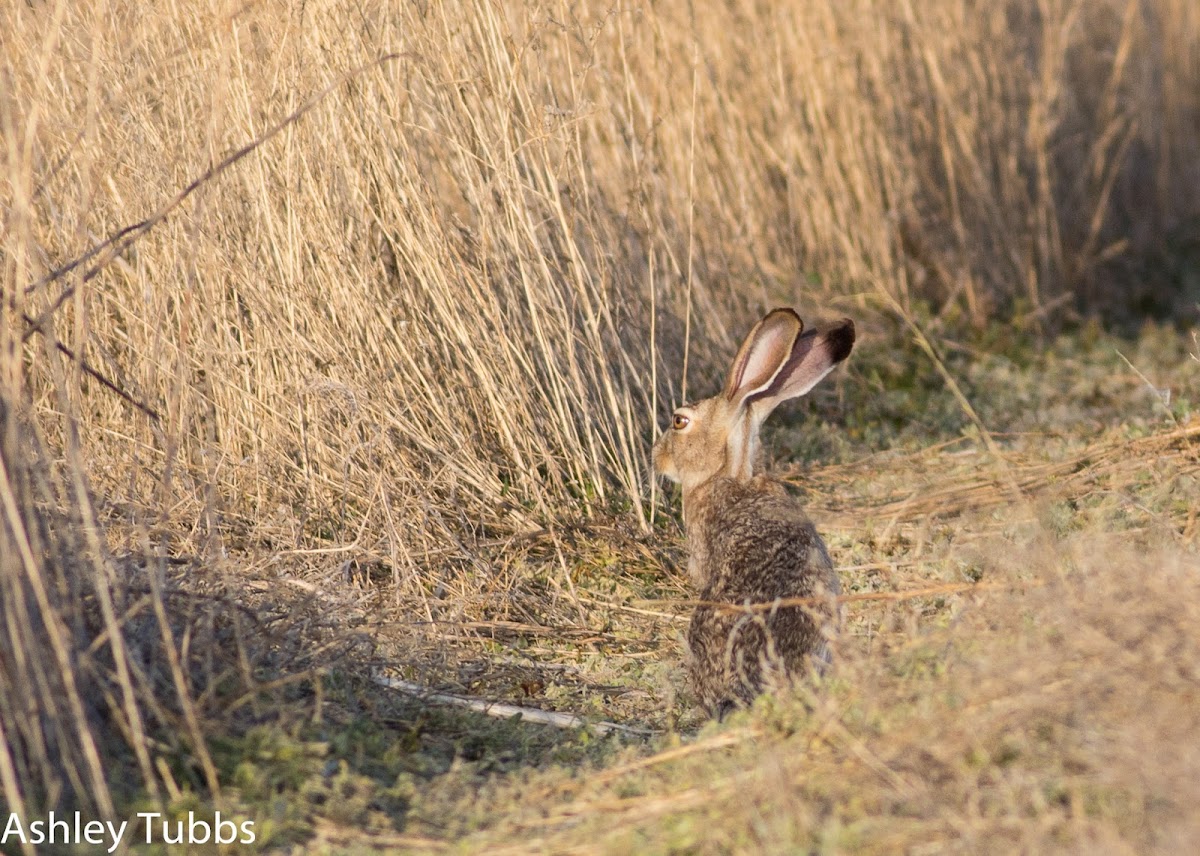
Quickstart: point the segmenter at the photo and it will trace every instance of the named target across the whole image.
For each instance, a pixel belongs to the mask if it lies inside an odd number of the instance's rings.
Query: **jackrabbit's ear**
[[[780,402],[804,395],[850,354],[855,340],[855,328],[852,320],[847,318],[823,332],[810,331],[796,337],[786,362],[772,376],[771,382],[762,392],[754,396],[751,402],[758,420],[764,419]]]
[[[771,387],[786,364],[803,329],[803,322],[791,308],[780,308],[772,311],[755,325],[742,345],[732,365],[723,393],[727,401],[739,403],[756,394],[763,393]]]

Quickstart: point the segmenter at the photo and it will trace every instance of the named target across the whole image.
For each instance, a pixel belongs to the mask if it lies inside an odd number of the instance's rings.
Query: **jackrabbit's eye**
[[[674,430],[681,430],[685,428],[689,425],[690,421],[689,417],[679,413],[673,415],[672,426]]]

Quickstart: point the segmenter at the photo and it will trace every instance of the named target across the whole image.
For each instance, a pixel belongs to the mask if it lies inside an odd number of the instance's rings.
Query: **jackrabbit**
[[[748,705],[765,687],[829,662],[827,638],[837,628],[839,583],[825,545],[801,507],[778,480],[755,472],[762,423],[779,403],[805,394],[850,353],[855,339],[854,323],[847,318],[824,332],[805,331],[798,315],[790,307],[773,310],[755,325],[736,356],[721,394],[674,411],[671,426],[654,444],[653,458],[656,471],[681,484],[689,557],[689,576],[703,603],[694,611],[687,635],[690,681],[708,715],[721,718],[734,707]],[[783,606],[779,599],[815,598],[815,605]]]

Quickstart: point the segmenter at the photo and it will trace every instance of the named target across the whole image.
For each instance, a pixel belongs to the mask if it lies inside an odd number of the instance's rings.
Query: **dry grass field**
[[[196,2],[32,0],[0,10],[0,788],[8,812],[76,811],[95,818],[222,813],[256,825],[254,849],[288,852],[689,853],[1192,852],[1200,843],[1200,191],[1200,6],[1190,0],[734,2]],[[702,721],[681,674],[689,600],[677,496],[651,477],[648,448],[676,402],[714,391],[742,334],[769,307],[794,304],[809,323],[851,315],[861,333],[854,355],[805,402],[781,409],[766,433],[772,464],[805,499],[842,575],[847,621],[827,678],[715,724]],[[445,695],[583,716],[583,729],[477,713]],[[382,675],[442,697],[380,686]]]

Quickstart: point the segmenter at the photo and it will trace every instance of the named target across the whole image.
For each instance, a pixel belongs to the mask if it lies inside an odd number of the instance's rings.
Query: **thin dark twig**
[[[166,218],[193,193],[210,180],[220,175],[303,117],[343,83],[389,61],[410,56],[408,53],[393,53],[384,55],[345,74],[319,92],[294,111],[258,137],[228,155],[192,181],[150,217],[121,229],[80,256],[24,288],[27,294],[59,280],[106,250],[111,250],[104,259],[86,272],[80,282],[87,282],[95,278],[114,258],[122,253],[144,234]],[[25,334],[24,338],[39,330],[45,321],[76,290],[74,285],[67,287]]]
[[[64,278],[73,271],[101,255],[101,259],[81,276],[80,283],[89,282],[101,273],[114,259],[122,254],[140,238],[165,219],[193,193],[209,181],[219,176],[300,119],[343,83],[385,63],[411,55],[406,53],[391,53],[382,56],[345,74],[312,97],[297,109],[264,133],[224,158],[191,182],[148,218],[119,230],[78,257],[26,287],[25,294],[30,293]],[[84,372],[155,421],[160,421],[160,416],[156,410],[137,399],[57,340],[54,345],[62,353],[79,364]],[[76,292],[78,284],[66,286],[49,307],[36,319],[22,312],[26,328],[22,337],[23,342],[35,333],[46,335],[45,326],[54,313]]]
[[[69,359],[78,363],[82,371],[97,381],[103,386],[113,392],[132,406],[145,414],[157,423],[161,421],[160,414],[152,407],[136,398],[102,373],[93,367],[83,357],[78,357],[73,350],[59,341],[53,342],[57,349]],[[33,319],[23,312],[22,318],[28,323],[33,323]]]

